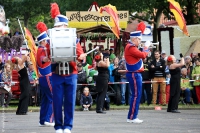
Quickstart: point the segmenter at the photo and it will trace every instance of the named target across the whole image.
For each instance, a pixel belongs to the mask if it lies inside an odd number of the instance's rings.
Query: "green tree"
[[[150,0],[148,1],[134,0],[135,3],[140,3],[140,6],[135,5],[133,9],[135,10],[133,11],[143,12],[143,15],[139,16],[138,14],[130,17],[133,19],[137,18],[154,24],[153,37],[153,41],[156,42],[157,42],[157,29],[159,25],[161,15],[162,15],[163,12],[168,19],[169,19],[174,15],[170,12],[169,8],[169,4],[166,0],[160,1],[162,0]],[[200,18],[197,12],[199,0],[177,0],[182,8],[183,10],[181,11],[185,14],[184,15],[187,25],[195,24],[199,23],[199,18]],[[184,6],[184,10],[183,8]]]
[[[50,2],[51,4],[52,0],[2,0],[2,2],[0,2],[0,4],[4,6],[4,9],[6,13],[6,17],[9,18],[14,18],[18,17],[22,20],[23,20],[25,27],[28,27],[28,23],[30,19],[35,17],[39,15],[41,15],[41,16],[49,12],[50,6]]]
[[[22,27],[28,27],[31,32],[33,31],[34,34],[38,33],[35,27],[38,21],[42,21],[45,22],[45,19],[48,23],[50,19],[50,2],[51,4],[52,0],[2,0],[0,3],[0,5],[3,5],[6,14],[6,18],[9,19],[10,19],[11,24],[10,22],[11,31],[13,31],[14,32],[17,27],[19,30],[19,25],[17,19],[16,20],[17,16],[20,20]],[[29,27],[30,25],[30,29]],[[51,21],[52,23],[52,20]]]

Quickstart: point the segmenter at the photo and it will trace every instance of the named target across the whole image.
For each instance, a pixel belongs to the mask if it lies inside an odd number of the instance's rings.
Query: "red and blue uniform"
[[[73,125],[73,121],[75,106],[76,91],[77,83],[77,67],[76,62],[72,61],[69,64],[72,69],[72,71],[70,74],[66,75],[59,75],[55,73],[56,68],[58,64],[52,64],[52,69],[53,75],[52,73],[53,87],[53,99],[54,107],[53,105],[54,110],[55,124],[54,128],[56,129],[54,130],[63,129],[67,129],[71,130]],[[84,53],[80,44],[78,42],[77,44],[76,51],[77,57]],[[63,121],[62,111],[62,107],[64,104],[64,119]]]
[[[39,82],[41,93],[41,100],[40,117],[40,124],[43,125],[44,125],[44,122],[47,122],[52,123],[54,118],[53,113],[53,101],[52,86],[51,82],[52,82],[51,62],[43,62],[43,59],[50,56],[50,53],[49,44],[46,44],[46,46],[39,46],[37,52],[37,65],[39,73]]]
[[[126,46],[125,48],[125,52],[124,54],[126,62],[127,71],[126,75],[127,79],[129,82],[132,93],[131,101],[130,102],[130,106],[128,114],[128,119],[132,120],[137,118],[139,107],[141,97],[142,89],[142,77],[141,72],[145,71],[144,70],[143,66],[143,62],[142,59],[147,58],[145,57],[149,54],[146,52],[141,52],[133,43],[129,42]]]

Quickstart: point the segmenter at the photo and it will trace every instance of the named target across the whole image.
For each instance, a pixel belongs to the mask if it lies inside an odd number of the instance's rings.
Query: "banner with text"
[[[81,11],[66,11],[66,15],[68,18],[69,22],[93,22],[95,21],[102,22],[104,17],[104,20],[109,22],[110,20],[111,22],[111,18],[110,15],[105,12],[103,13],[103,17],[102,15],[101,17],[99,12],[95,12]],[[129,19],[129,12],[127,11],[118,11],[119,21],[128,21]]]

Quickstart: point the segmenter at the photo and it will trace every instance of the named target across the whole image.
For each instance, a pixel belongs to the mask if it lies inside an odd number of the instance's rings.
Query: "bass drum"
[[[76,28],[52,28],[54,29],[49,29],[48,32],[50,40],[50,50],[51,58],[52,62],[61,62],[76,61],[76,38],[77,40],[76,32]]]

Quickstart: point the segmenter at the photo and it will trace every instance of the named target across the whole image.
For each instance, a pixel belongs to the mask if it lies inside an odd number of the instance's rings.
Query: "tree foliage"
[[[27,27],[32,31],[33,29],[34,33],[38,33],[35,30],[35,25],[36,25],[38,21],[42,21],[46,23],[48,27],[52,27],[53,23],[53,21],[50,17],[50,3],[55,2],[57,2],[60,8],[61,15],[66,13],[66,11],[87,11],[94,0],[83,0],[85,1],[79,0],[1,0],[0,5],[3,5],[6,13],[6,17],[10,19],[11,19],[11,24],[15,29],[17,25],[16,17],[19,17],[23,25]],[[150,23],[153,23],[155,27],[158,27],[159,22],[161,14],[164,13],[166,17],[170,19],[173,15],[170,11],[169,8],[169,3],[165,0],[126,0],[128,1],[122,0],[96,0],[96,1],[99,5],[100,8],[100,6],[104,6],[108,4],[111,4],[117,7],[117,10],[129,10],[131,19],[137,19],[146,21]],[[200,1],[200,0],[177,0],[175,1],[179,2],[182,8],[185,7],[183,11],[185,13],[184,16],[186,20],[188,25],[192,24],[196,24],[199,23],[199,16],[197,12],[197,5]],[[139,13],[134,16],[131,15],[131,13],[136,11]]]

